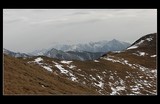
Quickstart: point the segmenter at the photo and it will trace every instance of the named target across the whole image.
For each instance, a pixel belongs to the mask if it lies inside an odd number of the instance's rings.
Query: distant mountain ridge
[[[89,42],[91,43],[83,44],[67,45],[55,45],[54,48],[48,49],[43,49],[38,51],[38,50],[35,51],[28,54],[35,56],[41,55],[53,58],[61,59],[66,60],[82,60],[80,61],[88,60],[92,60],[97,59],[101,56],[106,52],[111,51],[120,51],[126,48],[131,44],[128,43],[119,41],[115,39],[114,39],[110,41],[109,41]]]
[[[18,53],[14,52],[13,52],[4,48],[3,49],[3,53],[10,56],[15,57],[29,57],[29,55],[24,53],[16,52]]]
[[[66,45],[58,45],[54,46],[54,48],[38,50],[36,50],[30,53],[18,53],[10,51],[6,49],[3,49],[3,51],[4,53],[9,55],[13,57],[23,57],[40,56],[46,56],[52,58],[54,58],[62,60],[82,60],[80,61],[89,60],[93,60],[97,59],[105,53],[109,51],[120,51],[126,48],[131,44],[128,43],[119,41],[115,39],[114,39],[110,41],[106,41],[92,42],[84,44]]]
[[[104,52],[113,51],[117,51],[122,50],[131,45],[130,44],[130,43],[119,41],[115,39],[114,39],[110,41],[104,40],[105,41],[91,42],[85,44],[81,44],[65,45],[56,45],[52,48],[58,49],[56,50],[61,50],[66,52],[69,51],[76,51],[83,52],[81,51],[94,52]]]
[[[57,50],[53,48],[52,49],[43,54],[43,55],[48,57],[55,58],[62,60],[82,60],[80,61],[88,60],[92,60],[97,59],[104,53],[102,52],[95,52],[97,53],[83,51],[83,52],[76,51],[72,51],[64,52],[60,50]]]

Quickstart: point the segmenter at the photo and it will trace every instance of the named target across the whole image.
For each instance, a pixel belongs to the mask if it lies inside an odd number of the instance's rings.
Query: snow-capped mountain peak
[[[104,52],[116,50],[119,51],[117,50],[122,50],[126,48],[130,45],[130,43],[124,42],[119,41],[115,39],[114,39],[110,41],[106,40],[95,42],[91,42],[83,44],[79,44],[67,45],[58,45],[53,47],[53,48],[64,51],[64,52],[71,51],[76,51],[83,52],[81,51],[94,52]]]

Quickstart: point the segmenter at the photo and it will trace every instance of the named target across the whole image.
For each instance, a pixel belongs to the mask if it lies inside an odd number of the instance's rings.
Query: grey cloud
[[[3,35],[4,47],[8,49],[19,51],[28,52],[32,51],[36,49],[48,48],[48,46],[52,46],[52,44],[57,42],[61,43],[65,43],[66,41],[77,42],[84,42],[104,40],[110,40],[114,38],[124,41],[133,42],[137,39],[143,35],[154,32],[157,32],[157,11],[152,9],[134,9],[130,10],[126,9],[76,9],[78,10],[72,9],[48,9],[50,10],[44,9],[37,10],[31,9],[19,9],[15,10],[9,9],[5,9],[3,13]]]
[[[69,26],[67,27],[72,26],[83,24],[90,24],[91,22],[91,24],[102,21],[102,19],[91,19],[91,20],[77,21],[64,23],[62,24],[57,24],[56,27],[66,27]]]
[[[87,13],[87,15],[91,13],[86,11],[82,12],[79,12],[81,11],[70,14],[72,15],[86,15]]]
[[[8,23],[12,23],[21,21],[21,19],[12,19],[14,20],[11,20],[3,21],[8,24]]]
[[[4,22],[9,24],[10,23],[14,23],[23,22],[27,21],[27,18],[16,18],[12,19],[4,20]]]

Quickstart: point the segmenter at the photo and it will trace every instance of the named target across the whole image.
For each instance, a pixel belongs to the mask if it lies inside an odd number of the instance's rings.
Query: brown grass
[[[48,72],[40,67],[35,65],[31,65],[27,64],[21,60],[8,56],[5,55],[4,58],[4,93],[5,95],[12,94],[90,94],[90,93],[94,94],[95,93],[96,95],[96,92],[90,89],[85,86],[80,85],[76,83],[66,79],[60,76],[57,76]],[[44,89],[42,86],[42,85],[46,87]]]

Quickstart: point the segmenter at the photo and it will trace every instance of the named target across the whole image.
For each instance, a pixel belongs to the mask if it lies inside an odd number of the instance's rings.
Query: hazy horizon
[[[157,9],[3,9],[3,47],[10,50],[17,52],[25,52],[27,53],[35,50],[42,49],[46,49],[51,47],[55,44],[75,44],[80,43],[95,42],[105,40],[111,41],[110,40],[114,39],[126,42],[132,43],[144,35],[157,32]]]

